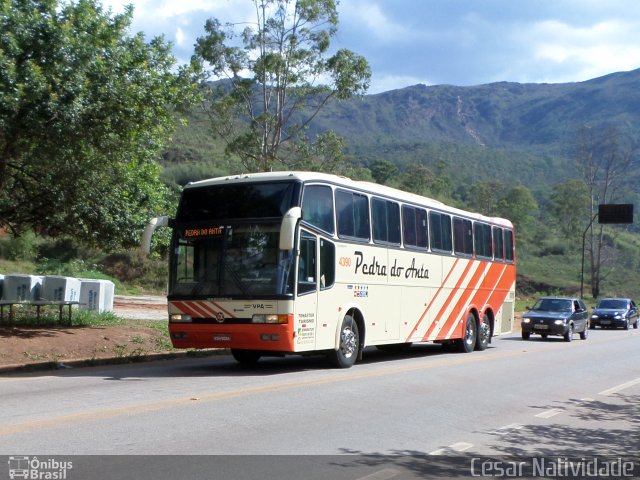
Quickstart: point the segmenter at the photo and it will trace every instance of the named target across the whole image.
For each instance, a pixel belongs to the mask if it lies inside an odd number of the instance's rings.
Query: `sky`
[[[341,0],[338,6],[339,22],[338,31],[331,43],[332,49],[346,48],[366,58],[373,72],[368,94],[373,94],[419,84],[468,86],[504,81],[524,83],[559,83],[584,81],[611,73],[640,68],[640,0]],[[161,34],[174,45],[174,54],[180,63],[187,63],[191,56],[196,38],[204,35],[204,24],[208,18],[217,18],[223,23],[256,22],[252,0],[103,0],[102,5],[116,13],[122,12],[125,4],[134,4],[133,33],[143,31],[148,39]]]

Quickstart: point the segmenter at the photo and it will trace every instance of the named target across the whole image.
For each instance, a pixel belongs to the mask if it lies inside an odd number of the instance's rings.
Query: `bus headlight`
[[[191,323],[192,321],[192,316],[187,314],[171,314],[169,317],[169,322],[172,323]]]
[[[285,324],[289,323],[289,314],[253,314],[252,319],[252,323],[280,324]]]

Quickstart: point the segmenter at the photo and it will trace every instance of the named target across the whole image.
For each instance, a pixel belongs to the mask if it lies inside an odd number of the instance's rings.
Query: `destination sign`
[[[224,233],[225,227],[221,226],[210,226],[208,227],[197,227],[199,228],[188,227],[181,229],[181,234],[183,238],[194,238],[215,237],[222,236]]]

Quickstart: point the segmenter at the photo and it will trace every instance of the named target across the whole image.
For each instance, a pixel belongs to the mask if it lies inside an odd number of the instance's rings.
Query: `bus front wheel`
[[[346,315],[343,320],[341,327],[339,345],[337,350],[332,350],[328,352],[328,359],[335,367],[342,368],[348,368],[354,365],[358,357],[360,346],[359,330],[356,322],[351,315]]]
[[[259,351],[243,349],[231,349],[231,353],[235,360],[239,363],[243,365],[255,365],[261,357],[261,355]]]

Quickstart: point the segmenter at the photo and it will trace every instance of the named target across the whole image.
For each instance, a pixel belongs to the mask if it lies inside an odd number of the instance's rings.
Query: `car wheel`
[[[639,320],[637,318],[633,325],[634,330],[635,329],[638,329],[639,324]]]
[[[589,337],[588,336],[589,331],[586,325],[585,326],[584,331],[580,332],[580,338],[581,340],[585,340]]]
[[[566,333],[563,336],[565,341],[567,342],[571,342],[573,338],[574,330],[574,325],[572,324],[570,324],[568,329]]]
[[[627,319],[625,319],[625,322],[623,326],[624,330],[629,330],[629,320]]]
[[[529,340],[531,335],[531,333],[529,332],[522,332],[521,335],[523,340]]]
[[[590,323],[589,328],[590,329],[594,330],[596,327],[596,325],[592,323]]]

